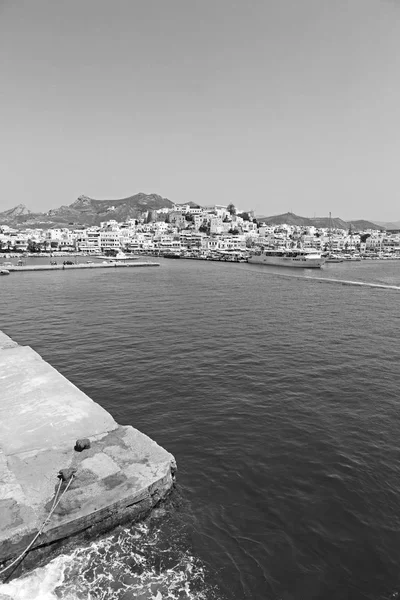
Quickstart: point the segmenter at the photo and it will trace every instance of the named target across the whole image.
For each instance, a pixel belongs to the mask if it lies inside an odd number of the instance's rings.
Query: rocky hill
[[[154,210],[166,207],[172,207],[173,202],[156,194],[149,194],[139,193],[131,197],[114,200],[96,200],[83,195],[70,205],[52,209],[46,213],[32,213],[23,204],[11,209],[0,213],[0,224],[6,224],[13,227],[40,227],[44,228],[55,227],[74,227],[98,225],[103,221],[114,219],[119,222],[132,218],[137,218],[149,210]]]
[[[4,212],[0,214],[5,218],[14,219],[12,218],[22,217],[31,214],[31,212],[24,204],[20,204],[15,207]]]
[[[24,204],[20,204],[13,208],[0,213],[0,224],[5,224],[9,226],[14,227],[24,226],[28,227],[31,222],[33,226],[39,226],[36,224],[38,219],[43,216],[41,213],[34,213],[29,210]]]
[[[329,217],[309,218],[299,216],[289,212],[284,214],[260,218],[259,220],[269,225],[277,225],[286,224],[296,226],[307,227],[314,226],[318,228],[329,228],[330,226],[334,229],[349,229],[350,225],[354,231],[369,229],[380,229],[379,226],[371,222],[364,220],[359,220],[345,221],[339,218],[332,218],[330,221]]]

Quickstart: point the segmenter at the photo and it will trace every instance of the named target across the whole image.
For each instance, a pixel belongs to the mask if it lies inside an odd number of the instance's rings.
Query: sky
[[[44,211],[74,202],[81,193],[96,199],[119,199],[139,192],[157,193],[179,204],[190,200],[199,204],[233,204],[242,210],[253,210],[259,215],[274,215],[290,211],[305,217],[321,216],[388,221],[400,221],[400,0],[67,0],[0,0],[0,212],[23,202],[31,211]]]

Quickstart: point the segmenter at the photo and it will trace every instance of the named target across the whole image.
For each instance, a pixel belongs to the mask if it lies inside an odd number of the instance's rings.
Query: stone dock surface
[[[158,501],[168,495],[173,486],[176,467],[175,458],[147,436],[130,426],[119,426],[110,414],[81,391],[46,362],[30,347],[19,345],[0,331],[0,570],[21,554],[32,540],[49,514],[60,483],[58,474],[61,469],[70,468],[76,469],[76,474],[44,530],[22,563],[24,569],[37,566],[42,559],[63,548],[72,539],[86,541],[124,522],[143,518]],[[92,447],[79,452],[74,449],[76,440],[89,437]],[[12,568],[0,577],[0,581],[11,575]],[[66,489],[68,482],[63,482],[59,495]],[[20,566],[13,576],[22,572]]]
[[[72,270],[77,269],[119,268],[124,267],[156,267],[161,265],[159,263],[149,262],[117,262],[109,261],[111,262],[91,263],[80,263],[68,265],[63,265],[62,263],[53,265],[16,265],[0,265],[0,269],[4,269],[10,272],[42,271]]]

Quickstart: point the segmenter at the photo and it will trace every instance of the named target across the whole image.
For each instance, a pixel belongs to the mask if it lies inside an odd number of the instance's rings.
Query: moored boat
[[[325,258],[325,262],[330,263],[342,263],[344,259],[343,258],[343,257],[337,254],[331,253],[329,253]]]
[[[180,253],[172,251],[168,251],[170,252],[164,252],[163,255],[164,258],[176,259],[180,259],[181,257]]]
[[[134,260],[136,257],[130,254],[126,254],[122,251],[120,250],[117,252],[113,252],[101,254],[91,255],[91,258],[98,259],[102,259],[103,263],[104,262],[104,258],[114,262],[115,261]]]
[[[300,249],[269,249],[259,248],[251,251],[248,260],[249,263],[259,263],[267,265],[302,268],[319,268],[323,265],[325,261],[320,252],[312,250]]]
[[[358,254],[343,254],[343,260],[348,261],[361,261],[361,256]]]

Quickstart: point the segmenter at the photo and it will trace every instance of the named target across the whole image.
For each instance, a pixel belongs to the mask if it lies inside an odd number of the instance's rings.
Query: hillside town
[[[369,229],[362,231],[329,227],[322,228],[286,224],[272,225],[257,219],[253,212],[239,211],[233,204],[223,205],[199,206],[188,203],[144,212],[136,219],[131,218],[121,223],[113,219],[102,221],[99,226],[32,228],[17,229],[0,223],[0,254],[62,254],[77,253],[89,255],[112,255],[119,252],[162,255],[173,252],[176,256],[205,255],[216,253],[238,252],[245,253],[252,247],[259,245],[273,249],[303,248],[339,254],[345,257],[400,257],[400,231],[390,231]]]

